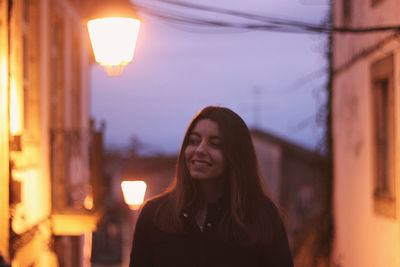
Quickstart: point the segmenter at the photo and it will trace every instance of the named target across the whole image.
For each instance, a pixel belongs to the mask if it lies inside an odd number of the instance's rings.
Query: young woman
[[[185,135],[178,159],[176,176],[173,185],[164,193],[146,203],[139,216],[135,231],[130,263],[130,267],[161,266],[248,267],[258,266],[269,267],[293,267],[292,259],[285,230],[277,209],[270,199],[264,194],[260,181],[256,156],[248,128],[242,119],[230,109],[214,106],[208,106],[199,112],[191,122]]]

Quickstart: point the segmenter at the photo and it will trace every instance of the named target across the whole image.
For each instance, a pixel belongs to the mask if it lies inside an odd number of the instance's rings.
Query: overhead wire
[[[253,21],[258,21],[262,23],[234,23],[226,21],[219,21],[190,16],[187,14],[180,14],[175,11],[157,10],[152,9],[145,5],[139,3],[135,0],[135,4],[143,12],[151,16],[171,22],[195,26],[227,28],[280,32],[287,33],[319,33],[325,34],[340,33],[363,34],[382,32],[391,32],[391,35],[378,43],[374,47],[367,49],[353,58],[348,62],[334,71],[336,74],[354,63],[358,59],[367,55],[374,51],[384,43],[388,41],[397,38],[400,34],[400,25],[373,26],[365,27],[336,27],[329,23],[316,24],[266,16],[221,8],[213,7],[185,2],[177,0],[153,0],[153,1],[165,4],[184,8],[209,12],[237,17]]]
[[[366,56],[384,43],[391,39],[396,38],[400,35],[400,25],[369,26],[367,27],[339,27],[335,26],[331,23],[324,23],[318,24],[286,19],[278,18],[232,10],[196,4],[174,0],[153,0],[158,2],[177,7],[225,15],[248,20],[248,22],[234,22],[223,20],[207,19],[186,14],[180,14],[175,11],[157,10],[151,9],[148,5],[140,4],[135,0],[135,5],[144,13],[155,18],[177,24],[196,26],[211,28],[222,28],[226,29],[231,28],[237,29],[252,30],[287,33],[317,34],[330,35],[334,33],[351,34],[365,34],[381,32],[391,32],[392,35],[380,42],[375,46],[362,52],[352,59],[346,64],[335,70],[335,73],[339,72],[353,64],[358,58]],[[310,80],[313,80],[322,76],[322,71],[310,74],[314,77],[305,78],[300,84],[306,83]],[[300,122],[295,128],[299,129],[303,128],[311,122],[311,116]]]
[[[222,8],[208,6],[175,0],[154,0],[154,1],[169,5],[175,6],[183,8],[220,14],[236,17],[253,21],[257,21],[260,23],[235,23],[227,21],[221,21],[190,16],[187,14],[180,14],[175,11],[157,10],[150,8],[148,4],[147,5],[138,3],[137,0],[133,3],[139,10],[151,16],[172,22],[199,26],[242,29],[253,30],[271,31],[289,33],[323,33],[327,34],[336,32],[339,33],[345,33],[362,34],[386,31],[400,31],[400,25],[375,26],[367,27],[338,27],[328,24],[317,24],[293,20],[272,17]]]
[[[235,23],[223,21],[219,21],[201,18],[191,17],[184,15],[176,13],[174,14],[166,11],[154,10],[144,5],[139,4],[135,4],[138,8],[140,10],[146,14],[159,19],[165,20],[169,22],[176,23],[181,23],[196,26],[210,27],[229,28],[241,29],[250,30],[264,30],[280,32],[297,33],[301,31],[295,28],[291,29],[287,27],[285,28],[278,24],[263,24],[241,23]]]

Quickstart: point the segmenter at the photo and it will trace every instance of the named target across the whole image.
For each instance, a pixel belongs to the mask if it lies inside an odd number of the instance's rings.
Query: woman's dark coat
[[[143,208],[138,219],[136,226],[131,254],[130,267],[184,267],[254,267],[258,266],[269,267],[293,267],[292,259],[285,230],[281,222],[280,229],[276,230],[276,238],[272,241],[270,245],[259,248],[242,246],[227,243],[221,240],[217,232],[217,228],[218,224],[221,219],[226,206],[222,201],[208,205],[206,218],[203,231],[200,231],[190,210],[184,210],[181,214],[181,218],[184,222],[187,234],[172,234],[161,231],[154,224],[153,219],[155,211],[163,199],[157,198],[148,202]]]

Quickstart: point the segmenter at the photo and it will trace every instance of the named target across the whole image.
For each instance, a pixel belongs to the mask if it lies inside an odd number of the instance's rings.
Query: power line
[[[230,28],[269,31],[291,33],[322,33],[326,34],[333,33],[343,33],[362,34],[387,31],[400,31],[400,25],[394,25],[367,27],[359,27],[355,28],[349,27],[337,27],[327,24],[316,24],[292,20],[271,17],[232,10],[196,4],[173,0],[154,0],[168,5],[181,7],[183,8],[220,14],[236,17],[253,21],[257,21],[260,23],[233,23],[233,22],[213,20],[190,16],[187,14],[180,14],[175,11],[170,11],[151,8],[148,4],[144,5],[136,2],[135,5],[138,9],[146,14],[157,18],[175,23],[187,24],[197,26],[209,27]]]
[[[295,28],[291,29],[287,27],[286,28],[280,25],[268,24],[270,25],[264,24],[238,23],[235,23],[223,21],[218,21],[199,18],[189,17],[185,15],[179,14],[173,14],[169,12],[165,12],[157,10],[155,10],[143,5],[136,5],[141,11],[150,16],[170,22],[181,24],[186,24],[196,26],[210,27],[229,28],[241,29],[250,30],[264,30],[280,32],[287,32],[296,33],[301,31]]]

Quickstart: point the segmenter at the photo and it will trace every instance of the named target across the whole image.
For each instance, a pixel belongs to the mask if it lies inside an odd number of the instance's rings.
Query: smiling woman
[[[135,230],[130,266],[138,267],[145,266],[239,266],[294,267],[285,230],[277,209],[270,199],[262,190],[257,164],[256,156],[247,126],[239,116],[228,108],[209,106],[200,111],[191,122],[186,132],[178,159],[175,181],[168,190],[161,195],[147,202],[140,213]]]

